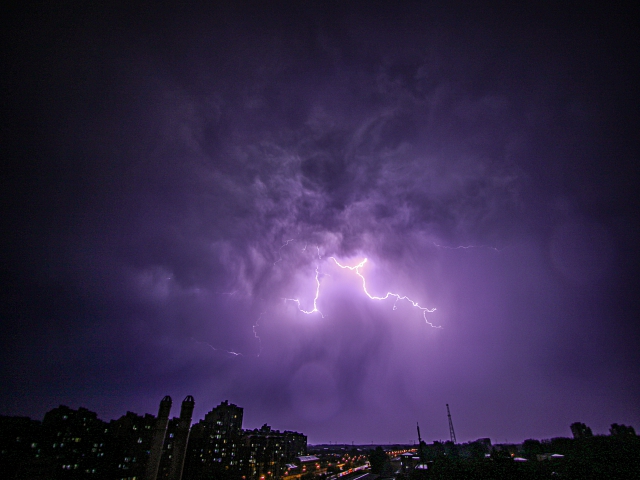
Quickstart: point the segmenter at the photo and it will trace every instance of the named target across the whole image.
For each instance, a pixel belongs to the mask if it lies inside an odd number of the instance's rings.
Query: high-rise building
[[[42,446],[43,454],[51,459],[56,467],[57,473],[56,478],[83,478],[107,478],[110,465],[108,461],[108,448],[109,440],[107,424],[98,418],[96,413],[80,407],[77,411],[63,405],[46,413],[42,425],[43,435]]]
[[[239,453],[241,443],[243,412],[242,408],[225,401],[205,415],[204,419],[194,425],[191,431],[185,470],[188,474],[189,479],[221,478],[226,474],[242,471],[242,459]]]
[[[305,435],[296,432],[272,430],[266,423],[259,429],[243,431],[243,442],[242,457],[244,461],[242,473],[247,479],[278,478],[287,470],[287,464],[292,462],[297,456],[306,455],[307,445],[307,439]]]
[[[46,478],[45,474],[49,473],[48,478],[55,472],[55,467],[52,462],[46,462],[49,470],[40,475],[34,475],[35,464],[42,463],[43,453],[43,442],[41,422],[25,417],[16,417],[0,416],[0,470],[5,478]]]
[[[205,418],[190,428],[195,403],[192,396],[187,396],[182,404],[179,418],[169,419],[172,401],[168,395],[161,401],[157,417],[150,414],[140,415],[130,412],[108,424],[97,418],[97,414],[84,408],[74,410],[64,405],[47,412],[42,423],[23,418],[0,417],[0,478],[27,478],[31,480],[71,479],[118,480],[247,480],[268,480],[280,478],[297,456],[306,455],[306,436],[295,432],[273,430],[267,425],[255,430],[242,430],[243,408],[225,401],[206,414]]]
[[[117,420],[113,420],[109,423],[110,443],[109,455],[111,466],[112,478],[119,480],[127,480],[144,479],[149,460],[154,433],[157,418],[150,414],[141,416],[132,412],[128,412]]]
[[[177,480],[181,480],[184,466],[189,436],[192,416],[195,405],[193,397],[188,395],[182,403],[180,416],[169,421],[165,438],[162,456],[158,475],[157,479]]]
[[[156,480],[158,475],[169,418],[169,416],[172,404],[172,400],[170,396],[165,396],[160,403],[158,414],[153,428],[152,439],[150,445],[150,452],[146,468],[146,472],[144,478],[147,480]]]

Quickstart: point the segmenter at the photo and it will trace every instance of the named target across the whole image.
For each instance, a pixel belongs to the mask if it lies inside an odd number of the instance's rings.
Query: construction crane
[[[418,446],[418,455],[421,461],[425,461],[425,453],[423,447],[423,443],[421,437],[419,425],[418,421],[417,424],[417,430],[419,443]]]
[[[451,442],[456,445],[456,439],[454,429],[450,412],[449,406],[450,405],[446,404],[447,409],[449,426]]]

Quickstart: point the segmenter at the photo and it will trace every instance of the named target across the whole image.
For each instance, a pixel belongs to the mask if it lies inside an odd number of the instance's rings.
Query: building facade
[[[108,428],[110,437],[109,442],[110,447],[109,456],[113,478],[117,480],[133,480],[144,479],[149,461],[156,421],[156,417],[150,414],[142,416],[128,411],[124,416],[110,422]]]
[[[96,413],[83,408],[75,410],[63,405],[47,412],[42,422],[18,417],[0,417],[0,477],[12,480],[63,480],[70,479],[119,480],[273,480],[281,478],[289,468],[295,468],[295,458],[307,454],[307,436],[295,432],[274,430],[266,424],[256,430],[242,430],[243,408],[225,401],[206,414],[204,419],[190,427],[195,403],[192,396],[187,396],[182,403],[179,417],[170,419],[172,400],[168,395],[161,400],[157,417],[147,413],[143,416],[130,412],[108,423],[99,419]]]
[[[307,446],[307,439],[305,435],[295,432],[273,430],[266,424],[259,429],[243,431],[242,451],[243,465],[242,473],[245,478],[258,480],[264,478],[265,480],[279,478],[288,470],[288,464],[294,463],[295,458],[306,454]]]
[[[189,395],[182,401],[180,416],[172,419],[168,423],[160,464],[157,480],[181,480],[183,472],[187,449],[193,411],[195,404],[193,397]]]
[[[187,459],[185,468],[189,479],[232,478],[243,469],[243,459],[241,455],[243,408],[225,401],[205,415],[204,419],[194,425],[191,430]]]

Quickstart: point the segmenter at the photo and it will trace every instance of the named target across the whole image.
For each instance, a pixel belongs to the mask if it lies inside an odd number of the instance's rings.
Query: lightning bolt
[[[216,352],[222,352],[235,357],[242,356],[248,356],[245,354],[233,351],[215,347],[209,343],[196,340],[192,337],[191,339],[194,343],[207,346],[211,349]],[[259,325],[259,322],[262,318],[265,312],[261,312],[258,318],[252,328],[254,336],[259,342],[259,351],[257,355],[248,355],[251,356],[260,357],[262,346],[261,339],[256,329]]]
[[[315,273],[316,289],[315,296],[313,302],[313,309],[309,311],[302,309],[300,299],[294,299],[284,298],[285,302],[290,301],[296,303],[300,312],[307,314],[319,313],[323,319],[324,317],[321,311],[317,308],[317,301],[319,297],[320,291],[319,268],[320,267],[316,266]]]
[[[284,244],[279,248],[279,258],[275,261],[273,265],[275,266],[277,263],[283,260],[281,253],[282,253],[282,248],[289,245],[295,239],[288,239],[290,240],[286,240]]]
[[[366,283],[366,279],[361,271],[368,260],[367,258],[355,266],[343,265],[334,257],[329,257],[338,267],[352,271],[361,278],[363,291],[370,299],[381,301],[386,300],[392,297],[395,299],[392,310],[396,310],[398,301],[407,301],[415,308],[420,310],[426,323],[433,328],[442,328],[441,326],[435,325],[428,320],[427,313],[433,313],[437,308],[428,308],[421,305],[407,296],[392,292],[388,292],[383,296],[372,295],[367,289]],[[317,303],[320,296],[320,277],[319,266],[316,265],[315,272],[316,289],[313,301],[313,308],[309,310],[303,309],[299,298],[284,298],[284,302],[292,302],[296,304],[300,312],[308,315],[318,313],[324,318],[323,314],[318,308]],[[319,247],[316,246],[318,253],[318,257],[321,258]]]
[[[354,271],[362,280],[362,285],[364,293],[371,299],[380,301],[388,299],[391,297],[395,298],[393,309],[395,311],[397,307],[396,305],[398,301],[405,300],[412,304],[413,307],[422,311],[423,318],[427,324],[434,328],[442,328],[441,326],[437,326],[433,324],[428,320],[426,315],[435,311],[436,308],[428,309],[430,308],[423,307],[417,302],[406,296],[391,292],[387,292],[385,296],[381,297],[370,294],[366,286],[366,280],[360,270],[364,266],[367,261],[367,258],[355,266],[342,265],[338,260],[333,257],[330,257],[338,267]]]
[[[207,346],[213,350],[214,351],[219,352],[223,352],[230,355],[235,356],[243,356],[243,354],[241,353],[226,350],[217,348],[210,344],[206,342],[204,342],[198,341],[193,338],[190,339],[195,343]]]
[[[331,256],[330,259],[340,268],[354,272],[362,281],[362,289],[369,299],[381,301],[386,300],[392,297],[395,299],[393,305],[393,310],[397,310],[397,303],[400,301],[407,301],[415,308],[420,310],[426,323],[433,328],[441,329],[442,327],[430,322],[427,317],[427,313],[433,313],[437,309],[424,307],[407,296],[389,291],[383,296],[372,295],[367,288],[365,276],[361,272],[368,260],[367,257],[356,265],[352,266],[341,264],[336,258]],[[318,313],[323,318],[325,318],[323,314],[318,307],[318,302],[320,295],[320,267],[316,264],[315,271],[315,279],[316,285],[315,294],[313,300],[313,308],[309,310],[305,310],[302,306],[300,299],[296,298],[282,298],[286,302],[292,302],[296,304],[299,311],[307,315]],[[197,341],[192,338],[195,343],[206,345],[214,351],[219,352],[223,352],[232,356],[244,356],[245,354],[218,348],[208,343]],[[257,331],[261,319],[265,312],[261,312],[252,329],[254,336],[259,341],[259,353],[255,356],[259,357],[262,350],[262,343]],[[282,248],[289,245],[295,239],[288,239],[279,249],[280,254],[278,260],[274,261],[274,266],[283,259],[281,255]],[[233,296],[237,294],[237,290],[230,292],[222,292],[221,295]],[[322,260],[322,256],[318,244],[316,248],[318,260]],[[459,247],[442,247],[445,248],[478,248],[473,246],[461,246]],[[302,251],[306,251],[308,246],[306,243]],[[330,276],[327,273],[322,275]],[[434,243],[437,247],[441,246]]]
[[[261,339],[257,333],[256,328],[258,327],[258,323],[262,316],[265,312],[261,312],[260,315],[256,321],[252,328],[254,335],[255,338],[258,339],[259,343],[259,352],[257,356],[258,357],[259,357],[262,350],[262,346]]]
[[[434,242],[433,241],[433,245],[440,248],[448,249],[452,250],[463,249],[468,250],[466,249],[485,248],[493,250],[497,252],[501,252],[501,249],[488,245],[462,245],[455,247],[448,246],[444,245],[440,245]]]

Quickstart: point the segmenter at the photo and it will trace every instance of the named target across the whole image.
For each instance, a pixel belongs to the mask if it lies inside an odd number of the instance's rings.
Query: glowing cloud
[[[354,266],[343,265],[334,257],[329,257],[336,265],[342,269],[346,269],[355,272],[362,280],[362,285],[363,291],[370,299],[379,301],[386,300],[392,297],[395,299],[393,310],[397,310],[397,301],[407,301],[415,308],[420,310],[425,321],[428,325],[434,328],[443,328],[430,322],[427,318],[427,313],[433,313],[437,308],[428,308],[422,306],[417,302],[404,295],[389,291],[383,296],[376,296],[371,294],[367,289],[366,280],[361,271],[367,261],[367,257],[358,264]],[[318,308],[317,304],[320,294],[319,266],[316,266],[315,273],[316,289],[313,301],[313,308],[309,310],[302,309],[300,298],[284,298],[285,302],[295,302],[299,311],[308,315],[315,313],[320,314],[324,319],[324,316]],[[321,257],[318,248],[318,256]]]
[[[292,299],[286,298],[285,301],[290,301],[296,303],[300,312],[307,314],[318,313],[324,318],[324,316],[321,311],[317,307],[317,301],[319,297],[320,288],[319,273],[319,268],[320,267],[316,266],[316,273],[315,277],[316,283],[316,291],[315,296],[313,302],[313,309],[307,311],[301,308],[301,304],[299,299]]]
[[[437,308],[429,308],[423,307],[417,302],[406,296],[395,293],[389,291],[382,297],[371,295],[366,288],[366,280],[360,271],[368,260],[366,258],[358,264],[354,266],[343,265],[337,261],[334,257],[329,257],[334,261],[336,265],[343,269],[347,269],[355,272],[362,280],[362,285],[364,293],[372,300],[385,300],[391,297],[395,298],[393,309],[395,310],[397,301],[401,300],[405,300],[411,303],[413,307],[417,308],[421,310],[426,323],[434,328],[441,328],[441,326],[437,326],[433,324],[427,319],[426,314],[434,312]]]

